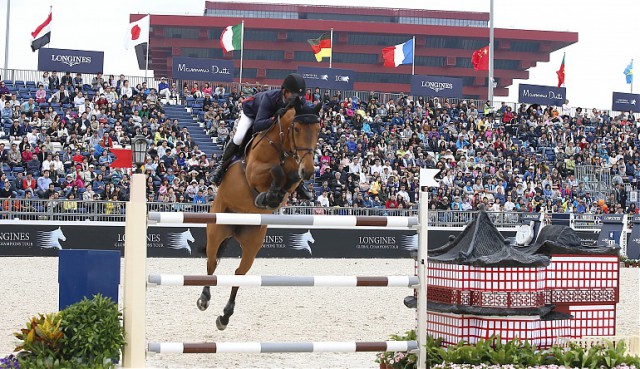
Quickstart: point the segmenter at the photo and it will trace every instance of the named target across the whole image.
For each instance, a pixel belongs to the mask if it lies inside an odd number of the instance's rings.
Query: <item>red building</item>
[[[151,15],[150,68],[154,70],[156,76],[171,76],[172,56],[222,59],[234,59],[238,78],[240,51],[224,54],[219,43],[220,34],[225,27],[245,21],[243,80],[265,84],[278,84],[287,74],[296,70],[299,65],[328,67],[328,59],[319,64],[315,59],[307,40],[334,29],[333,56],[333,68],[356,70],[355,89],[388,92],[410,91],[411,65],[402,65],[397,68],[384,68],[381,54],[381,48],[405,42],[415,35],[415,71],[416,75],[451,76],[463,78],[463,95],[472,98],[487,98],[487,71],[474,71],[471,65],[471,56],[474,51],[489,44],[489,13],[350,7],[218,2],[205,2],[204,16]],[[504,29],[495,29],[495,96],[506,96],[513,79],[528,79],[528,69],[548,60],[550,53],[578,41],[578,33]],[[143,15],[131,15],[131,20],[138,20]]]

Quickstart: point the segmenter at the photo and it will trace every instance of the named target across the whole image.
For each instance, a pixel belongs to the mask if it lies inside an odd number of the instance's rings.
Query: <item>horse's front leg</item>
[[[255,206],[259,208],[263,208],[274,209],[278,208],[284,197],[283,191],[283,187],[281,185],[285,180],[285,175],[284,171],[282,167],[278,165],[271,168],[270,172],[272,179],[271,185],[268,191],[261,193],[256,197],[255,202]]]

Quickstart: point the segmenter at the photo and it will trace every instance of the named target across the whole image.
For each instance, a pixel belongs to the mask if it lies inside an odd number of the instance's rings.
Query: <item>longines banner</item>
[[[518,101],[521,103],[561,106],[566,98],[566,88],[562,87],[547,86],[523,84],[519,84],[519,97]]]
[[[206,59],[202,58],[182,57],[173,57],[172,76],[175,79],[180,79],[202,81],[229,82],[233,82],[234,74],[234,65],[232,60]]]
[[[613,92],[612,101],[612,110],[617,111],[622,111],[626,112],[631,111],[635,113],[640,112],[640,94],[623,93],[619,92]]]
[[[270,228],[258,257],[269,258],[408,258],[417,250],[418,236],[413,230],[338,229]],[[0,224],[0,256],[57,256],[60,249],[124,250],[124,226],[58,225],[53,223],[49,225],[28,225]],[[205,257],[204,250],[206,243],[205,227],[153,227],[148,227],[147,244],[149,257]],[[461,231],[433,230],[429,232],[429,248],[436,248],[445,244],[451,235],[457,235]],[[225,257],[239,257],[241,250],[237,243],[232,243],[226,250]],[[516,232],[505,232],[504,237],[514,237]],[[598,238],[596,234],[588,238]]]
[[[41,48],[38,52],[38,70],[61,71],[79,73],[97,73],[103,71],[104,59],[104,52],[67,49]]]
[[[462,89],[463,83],[461,78],[447,77],[436,76],[414,75],[411,79],[411,93],[415,96],[430,96],[445,97],[458,98],[462,97]]]
[[[299,66],[297,72],[302,75],[306,83],[307,87],[312,88],[316,88],[316,87],[329,89],[342,90],[352,90],[355,77],[355,72],[352,70],[329,68],[313,67]]]

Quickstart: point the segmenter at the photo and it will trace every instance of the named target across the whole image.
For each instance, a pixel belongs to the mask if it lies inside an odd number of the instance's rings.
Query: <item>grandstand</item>
[[[442,187],[433,192],[430,207],[447,217],[446,212],[474,211],[482,202],[491,211],[525,212],[538,211],[579,214],[636,213],[638,180],[640,176],[640,156],[635,149],[639,145],[636,117],[631,114],[560,106],[546,106],[505,103],[490,107],[479,101],[429,98],[385,93],[326,91],[317,90],[307,92],[306,100],[323,104],[322,128],[316,158],[315,203],[304,202],[293,196],[289,205],[320,208],[379,209],[389,212],[417,208],[419,167],[441,168]],[[118,213],[123,208],[113,205],[128,198],[128,174],[109,168],[109,149],[128,145],[134,135],[141,133],[152,143],[145,168],[149,181],[147,192],[152,203],[193,203],[197,190],[202,190],[209,202],[215,197],[216,187],[209,182],[210,173],[225,140],[230,136],[242,99],[269,86],[209,83],[217,89],[205,86],[202,90],[193,82],[179,87],[169,80],[170,88],[157,98],[157,81],[149,80],[149,87],[138,77],[79,75],[62,94],[57,86],[61,83],[46,72],[12,71],[0,83],[0,93],[7,104],[0,109],[3,127],[0,140],[0,198],[21,200],[3,203],[4,211],[30,207],[28,201],[34,201],[33,210],[46,210],[53,202],[59,211],[80,212],[79,208],[67,204],[80,200],[100,202],[103,209]]]

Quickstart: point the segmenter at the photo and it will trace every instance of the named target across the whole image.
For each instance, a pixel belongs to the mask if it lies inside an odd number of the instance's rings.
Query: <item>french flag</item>
[[[414,48],[414,42],[412,38],[406,42],[398,45],[387,47],[382,49],[382,54],[384,62],[384,66],[389,68],[393,68],[398,66],[402,64],[412,64],[414,56],[413,54]]]

